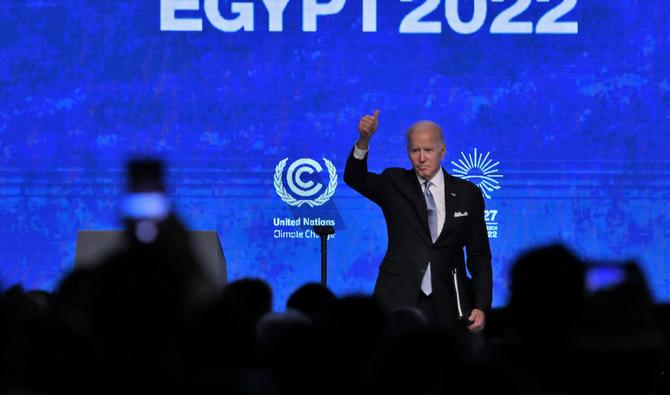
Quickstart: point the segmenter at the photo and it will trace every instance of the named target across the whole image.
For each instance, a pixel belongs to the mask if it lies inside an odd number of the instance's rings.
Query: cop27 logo
[[[493,162],[493,159],[489,158],[491,152],[488,152],[484,155],[478,152],[477,148],[474,148],[473,154],[466,154],[461,152],[462,158],[457,161],[450,161],[454,167],[452,170],[456,176],[474,183],[479,187],[483,194],[487,199],[491,199],[491,192],[499,190],[501,187],[498,179],[504,177],[499,172],[498,166],[500,163],[499,161]]]
[[[338,183],[336,170],[331,161],[323,158],[324,163],[328,171],[329,177],[328,185],[324,187],[323,183],[313,180],[314,174],[322,172],[323,168],[319,162],[309,158],[302,158],[295,161],[289,165],[286,171],[286,182],[288,190],[284,187],[283,178],[283,174],[289,158],[285,158],[277,164],[274,174],[274,185],[277,195],[285,202],[290,205],[299,207],[305,204],[311,207],[323,205],[331,198],[335,191]]]

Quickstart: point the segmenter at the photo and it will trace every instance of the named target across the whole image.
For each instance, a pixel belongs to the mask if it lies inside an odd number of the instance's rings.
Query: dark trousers
[[[428,324],[434,324],[437,320],[437,312],[434,301],[433,297],[429,295],[425,295],[424,293],[420,291],[417,308],[424,316]]]
[[[432,296],[427,296],[421,291],[418,300],[417,308],[424,316],[427,323],[430,327],[442,329],[449,333],[457,343],[462,347],[462,351],[467,355],[471,357],[477,357],[480,351],[482,339],[481,333],[475,334],[470,333],[462,322],[455,321],[449,324],[437,320],[437,310]]]

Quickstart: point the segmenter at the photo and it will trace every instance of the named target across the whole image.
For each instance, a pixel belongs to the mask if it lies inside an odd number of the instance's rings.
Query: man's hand
[[[485,313],[481,310],[477,309],[473,309],[468,319],[473,323],[466,328],[472,333],[475,333],[483,330],[485,323]]]
[[[356,144],[359,149],[366,150],[368,149],[368,144],[372,136],[376,131],[378,127],[378,119],[380,111],[379,109],[375,110],[373,115],[366,115],[361,118],[358,125],[358,130],[360,134],[359,140]]]

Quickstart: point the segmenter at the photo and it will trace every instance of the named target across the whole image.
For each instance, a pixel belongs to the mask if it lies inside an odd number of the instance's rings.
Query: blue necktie
[[[424,193],[427,207],[427,218],[432,241],[434,243],[438,236],[437,232],[438,228],[437,223],[437,209],[435,201],[430,188],[433,184],[429,181],[426,181]],[[421,282],[421,289],[425,295],[430,295],[432,292],[431,271],[430,262],[429,262]]]

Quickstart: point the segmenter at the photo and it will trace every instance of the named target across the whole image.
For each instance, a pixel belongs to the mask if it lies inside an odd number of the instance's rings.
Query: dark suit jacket
[[[435,243],[431,239],[427,218],[427,209],[421,186],[414,171],[398,168],[387,168],[380,174],[370,173],[367,168],[367,156],[362,160],[354,159],[352,150],[347,161],[344,176],[345,183],[381,207],[386,221],[388,238],[387,250],[379,269],[379,273],[373,295],[387,308],[392,310],[406,306],[417,306],[421,281],[427,266],[431,262],[433,297],[437,311],[437,320],[449,323],[456,322],[457,316],[452,268],[457,268],[459,283],[469,285],[461,289],[470,289],[460,295],[469,308],[477,308],[486,312],[490,309],[492,300],[492,278],[491,255],[484,217],[484,202],[481,191],[473,183],[451,176],[444,169],[446,213],[443,229]],[[467,266],[472,278],[466,277],[464,247],[467,253]]]

